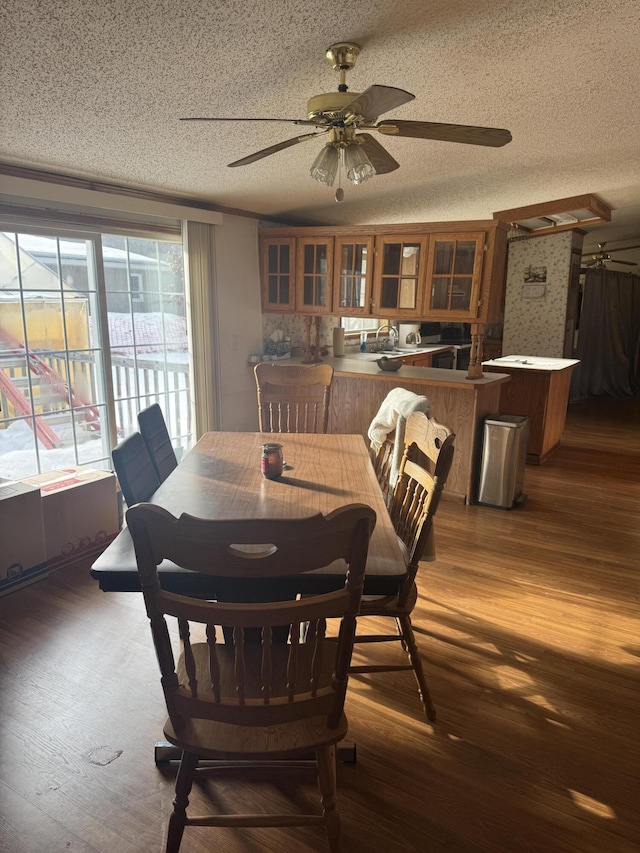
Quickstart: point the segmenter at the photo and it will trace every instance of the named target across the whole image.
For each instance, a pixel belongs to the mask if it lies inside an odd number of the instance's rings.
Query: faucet
[[[376,340],[378,340],[380,332],[384,329],[388,329],[388,335],[390,343],[390,350],[395,348],[396,339],[398,336],[398,331],[393,325],[389,324],[383,324],[376,330]]]

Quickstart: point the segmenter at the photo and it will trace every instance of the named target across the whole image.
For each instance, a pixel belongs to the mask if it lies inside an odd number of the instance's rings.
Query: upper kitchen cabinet
[[[374,275],[373,302],[370,313],[378,317],[409,318],[420,318],[423,313],[423,296],[428,243],[430,238],[425,234],[413,236],[379,236],[375,242],[376,259]]]
[[[459,223],[414,223],[406,225],[379,225],[296,227],[268,227],[261,231],[262,310],[282,313],[295,311],[301,315],[326,314],[390,318],[394,321],[425,319],[437,321],[463,321],[481,324],[502,322],[504,295],[508,224],[497,219]]]
[[[481,296],[482,272],[485,242],[485,231],[464,233],[440,234],[431,236],[425,296],[425,315],[434,320],[471,320],[478,317],[481,306]]]
[[[371,314],[374,248],[374,237],[361,237],[337,236],[334,241],[333,307],[333,314],[344,316],[365,316]]]
[[[295,278],[296,244],[295,237],[271,236],[261,235],[260,245],[262,305],[264,311],[293,312],[295,309]]]
[[[334,238],[306,237],[299,237],[297,241],[296,286],[296,310],[303,314],[315,314],[330,313],[332,309],[333,245]]]

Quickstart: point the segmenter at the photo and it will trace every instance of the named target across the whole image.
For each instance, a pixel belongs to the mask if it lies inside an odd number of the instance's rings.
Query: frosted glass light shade
[[[345,147],[344,152],[346,174],[349,181],[356,185],[360,184],[372,177],[376,174],[375,169],[361,145],[356,142],[352,142]]]
[[[314,161],[310,170],[311,175],[315,180],[332,187],[338,170],[340,156],[338,149],[330,143],[323,147]]]

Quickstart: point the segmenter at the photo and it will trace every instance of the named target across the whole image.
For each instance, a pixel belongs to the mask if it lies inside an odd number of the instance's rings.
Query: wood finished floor
[[[640,491],[640,401],[571,405],[563,445],[545,466],[525,468],[526,506],[510,512],[443,500],[436,519],[438,561],[423,566],[415,624],[438,714],[435,727],[423,720],[410,672],[352,677],[347,704],[351,735],[358,743],[358,763],[337,770],[345,853],[421,851],[456,853],[629,853],[640,849],[639,661]],[[138,594],[101,594],[81,564],[0,600],[1,697],[0,702],[0,852],[5,853],[134,853],[160,850],[173,793],[174,768],[156,769],[151,752],[164,718],[163,704],[146,617]],[[324,836],[315,830],[231,830],[187,828],[183,853],[283,851],[327,851]],[[297,803],[315,800],[314,782],[299,776],[294,787],[283,776],[265,790],[228,780],[194,792],[195,807],[210,795],[223,806],[236,806],[246,799],[275,808],[289,792]]]

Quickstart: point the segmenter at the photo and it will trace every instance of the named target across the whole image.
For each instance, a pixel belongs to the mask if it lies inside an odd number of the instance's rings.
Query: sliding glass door
[[[0,231],[0,477],[15,479],[80,463],[109,469],[111,445],[137,428],[136,412],[153,402],[161,404],[177,452],[189,448],[191,441],[191,406],[181,242],[122,236],[63,233],[35,233]]]

